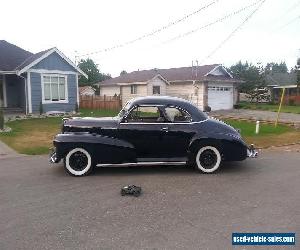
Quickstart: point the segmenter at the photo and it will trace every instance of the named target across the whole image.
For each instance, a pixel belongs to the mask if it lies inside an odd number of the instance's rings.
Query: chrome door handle
[[[169,128],[168,127],[165,127],[161,128],[161,132],[162,131],[168,132],[169,130]]]

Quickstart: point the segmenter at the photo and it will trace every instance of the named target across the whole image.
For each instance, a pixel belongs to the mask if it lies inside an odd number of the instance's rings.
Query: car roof
[[[187,111],[192,117],[193,121],[201,121],[207,119],[207,115],[197,108],[195,105],[188,101],[184,99],[178,97],[162,96],[147,96],[145,97],[138,97],[131,100],[130,101],[130,105],[131,107],[137,105],[152,105],[177,106]]]

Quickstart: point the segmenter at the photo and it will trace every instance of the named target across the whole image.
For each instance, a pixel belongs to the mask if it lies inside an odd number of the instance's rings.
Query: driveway
[[[238,109],[235,109],[231,110],[222,110],[209,112],[211,116],[215,116],[240,118],[269,121],[276,121],[277,116],[276,112],[257,110]],[[300,114],[286,113],[280,113],[279,121],[281,122],[288,123],[295,123],[300,124]]]
[[[0,142],[0,160],[6,158],[15,157],[13,158],[20,156],[19,154],[9,147],[4,143],[1,140]]]
[[[217,174],[209,175],[200,174],[189,168],[181,167],[106,168],[98,169],[93,176],[78,178],[68,176],[60,165],[50,167],[45,156],[9,158],[0,160],[0,249],[147,249],[231,249],[231,232],[295,232],[299,236],[300,183],[299,152],[287,152],[269,151],[264,153],[257,159],[250,159],[243,162],[227,163]],[[122,197],[119,192],[121,187],[127,184],[141,185],[144,191],[141,197]]]

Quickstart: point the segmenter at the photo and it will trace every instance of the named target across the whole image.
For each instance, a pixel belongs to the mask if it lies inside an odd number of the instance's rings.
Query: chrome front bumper
[[[258,156],[258,151],[255,149],[253,144],[252,144],[248,147],[247,152],[247,157],[252,158],[257,158]]]

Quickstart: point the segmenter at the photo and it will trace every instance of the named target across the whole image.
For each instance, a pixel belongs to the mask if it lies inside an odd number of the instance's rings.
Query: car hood
[[[71,127],[93,128],[115,128],[117,127],[119,122],[119,118],[117,117],[103,117],[99,118],[89,117],[76,117],[69,119],[64,122],[64,126]]]

